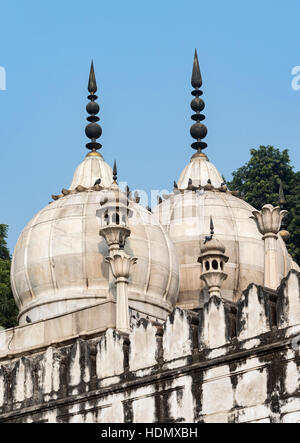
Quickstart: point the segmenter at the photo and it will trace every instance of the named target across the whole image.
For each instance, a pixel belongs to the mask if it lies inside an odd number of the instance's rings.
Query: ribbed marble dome
[[[229,276],[222,286],[222,295],[229,300],[236,301],[251,282],[263,286],[264,276],[264,242],[255,222],[252,218],[252,212],[254,208],[241,199],[224,190],[220,185],[221,175],[203,154],[192,157],[191,163],[186,167],[181,175],[178,185],[179,190],[155,209],[154,213],[165,228],[176,248],[180,269],[180,287],[178,305],[184,308],[191,309],[201,307],[205,298],[204,283],[200,279],[201,269],[197,260],[206,235],[209,235],[210,217],[214,218],[215,238],[219,239],[226,248],[226,255],[230,257],[225,269]],[[299,269],[297,265],[289,255],[283,240],[279,237],[276,254],[279,268],[280,279],[286,276],[290,269]],[[186,189],[188,178],[192,178],[192,184],[196,186],[200,185],[206,188],[201,190],[186,190],[180,193],[179,189]],[[206,184],[209,179],[212,185]]]
[[[178,185],[180,189],[186,189],[188,185],[189,180],[191,179],[194,186],[205,186],[210,179],[212,185],[216,188],[220,187],[224,181],[222,177],[216,167],[210,162],[205,154],[201,153],[197,153],[192,156],[191,160],[182,172],[178,181]]]
[[[103,158],[96,155],[87,157],[76,170],[71,187],[72,192],[56,200],[43,209],[28,223],[17,242],[12,261],[11,281],[14,296],[20,310],[20,324],[24,324],[27,315],[33,321],[48,318],[103,301],[108,295],[108,286],[109,264],[104,262],[109,253],[105,240],[99,236],[99,220],[95,213],[100,207],[100,200],[110,191],[104,190],[87,189],[82,192],[74,191],[77,186],[92,188],[96,179],[101,178],[101,185],[112,185],[111,168],[104,162]],[[179,269],[175,249],[164,230],[149,212],[131,200],[129,207],[134,214],[129,221],[132,236],[126,241],[125,252],[139,259],[133,269],[129,284],[129,306],[163,320],[176,304],[179,284]]]
[[[88,188],[94,186],[95,182],[101,177],[101,184],[103,187],[107,187],[111,185],[112,179],[112,168],[104,161],[103,157],[100,153],[96,152],[92,152],[87,155],[82,163],[76,168],[70,188],[71,190],[75,190],[77,186],[81,185]]]

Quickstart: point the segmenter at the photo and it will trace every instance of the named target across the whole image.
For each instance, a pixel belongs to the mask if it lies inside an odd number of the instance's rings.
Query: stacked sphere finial
[[[194,89],[191,94],[195,97],[191,103],[191,107],[195,114],[193,114],[191,118],[196,122],[191,128],[190,132],[192,137],[197,141],[192,144],[191,147],[199,152],[207,147],[206,143],[202,141],[207,135],[207,129],[205,125],[201,123],[206,117],[200,113],[204,110],[205,106],[204,101],[200,98],[203,93],[200,89],[202,85],[202,79],[198,59],[197,50],[195,50],[194,62],[193,67],[192,78],[191,83]]]
[[[98,97],[95,94],[97,90],[97,85],[94,71],[93,60],[91,66],[88,85],[88,90],[90,94],[87,98],[91,101],[87,104],[86,109],[89,115],[87,119],[90,123],[86,127],[85,132],[87,137],[92,140],[85,146],[89,149],[94,152],[100,149],[102,145],[96,141],[102,134],[102,130],[101,126],[97,122],[101,119],[96,115],[99,113],[100,107],[95,101]]]

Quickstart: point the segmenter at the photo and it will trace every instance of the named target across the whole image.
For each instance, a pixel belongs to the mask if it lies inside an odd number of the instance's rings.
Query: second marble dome
[[[207,295],[204,282],[200,281],[201,270],[197,260],[206,235],[209,235],[210,217],[213,217],[216,238],[224,244],[229,261],[226,265],[227,280],[222,285],[222,295],[228,300],[237,301],[251,282],[262,286],[264,282],[264,262],[265,256],[263,239],[252,216],[253,207],[227,189],[220,174],[204,153],[197,153],[192,157],[190,162],[184,169],[178,181],[178,188],[153,211],[155,215],[168,233],[176,249],[180,267],[180,286],[178,302],[179,306],[186,309],[196,309],[202,306],[206,299]],[[298,265],[294,262],[288,252],[284,242],[279,235],[275,251],[278,267],[279,279],[284,278],[292,268],[299,270]],[[195,191],[200,185],[203,189]]]
[[[108,249],[105,240],[99,236],[99,220],[95,213],[100,207],[100,201],[108,191],[104,189],[99,191],[94,185],[100,177],[102,186],[107,189],[112,183],[112,170],[99,153],[90,153],[76,170],[69,190],[64,190],[63,194],[33,217],[23,231],[17,243],[13,257],[11,279],[14,296],[20,311],[20,324],[25,324],[27,315],[33,322],[83,308],[105,300],[108,296],[109,264],[105,263],[105,259],[108,255]],[[134,216],[128,221],[132,236],[126,241],[125,252],[139,259],[133,269],[129,285],[129,305],[154,319],[165,319],[175,306],[177,301],[179,280],[179,268],[174,246],[160,224],[154,221],[151,212],[131,200],[129,206]]]

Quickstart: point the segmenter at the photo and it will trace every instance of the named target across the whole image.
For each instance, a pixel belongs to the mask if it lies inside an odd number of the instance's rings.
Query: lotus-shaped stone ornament
[[[118,280],[121,279],[128,279],[133,265],[137,263],[137,258],[135,257],[128,256],[124,251],[120,250],[120,251],[116,253],[112,256],[105,258],[106,262],[110,264],[114,277]]]
[[[109,247],[110,248],[116,246],[113,249],[123,248],[125,244],[126,239],[130,236],[131,231],[128,227],[115,224],[110,224],[100,230],[100,236],[104,237],[105,240]]]
[[[284,217],[288,214],[288,211],[282,210],[279,206],[275,207],[269,204],[267,204],[259,211],[256,210],[252,212],[253,216],[252,218],[256,220],[258,228],[262,235],[271,234],[277,235],[280,230],[282,221]]]

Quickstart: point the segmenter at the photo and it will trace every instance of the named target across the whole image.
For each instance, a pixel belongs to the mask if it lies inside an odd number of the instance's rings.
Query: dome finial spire
[[[192,76],[191,83],[194,89],[191,94],[195,97],[191,103],[191,107],[195,114],[193,114],[191,118],[196,122],[191,128],[190,132],[192,137],[197,141],[192,144],[191,147],[199,152],[200,152],[207,147],[206,143],[202,141],[207,135],[207,129],[205,125],[201,123],[206,117],[200,113],[204,110],[205,106],[204,101],[200,98],[203,93],[200,89],[202,85],[202,78],[199,65],[197,50],[195,51]]]
[[[117,167],[116,160],[114,161],[113,172],[113,180],[116,184],[117,180]]]
[[[194,88],[200,88],[202,85],[202,78],[200,70],[197,52],[196,48],[195,50],[194,60],[193,67],[192,78],[191,83]]]
[[[92,94],[96,93],[97,91],[97,86],[94,69],[93,61],[92,59],[91,64],[89,79],[88,86],[88,91]]]
[[[279,194],[279,205],[281,209],[285,209],[286,200],[285,197],[283,188],[283,184],[281,180],[280,179]]]
[[[102,130],[101,126],[97,122],[101,119],[96,115],[99,113],[100,107],[95,101],[98,97],[95,94],[97,90],[97,86],[94,69],[93,61],[92,60],[91,65],[88,86],[88,90],[90,94],[87,98],[91,101],[87,105],[86,109],[89,115],[87,119],[90,123],[86,127],[85,132],[88,138],[92,140],[85,146],[89,149],[94,153],[102,147],[102,145],[96,141],[102,134]]]

